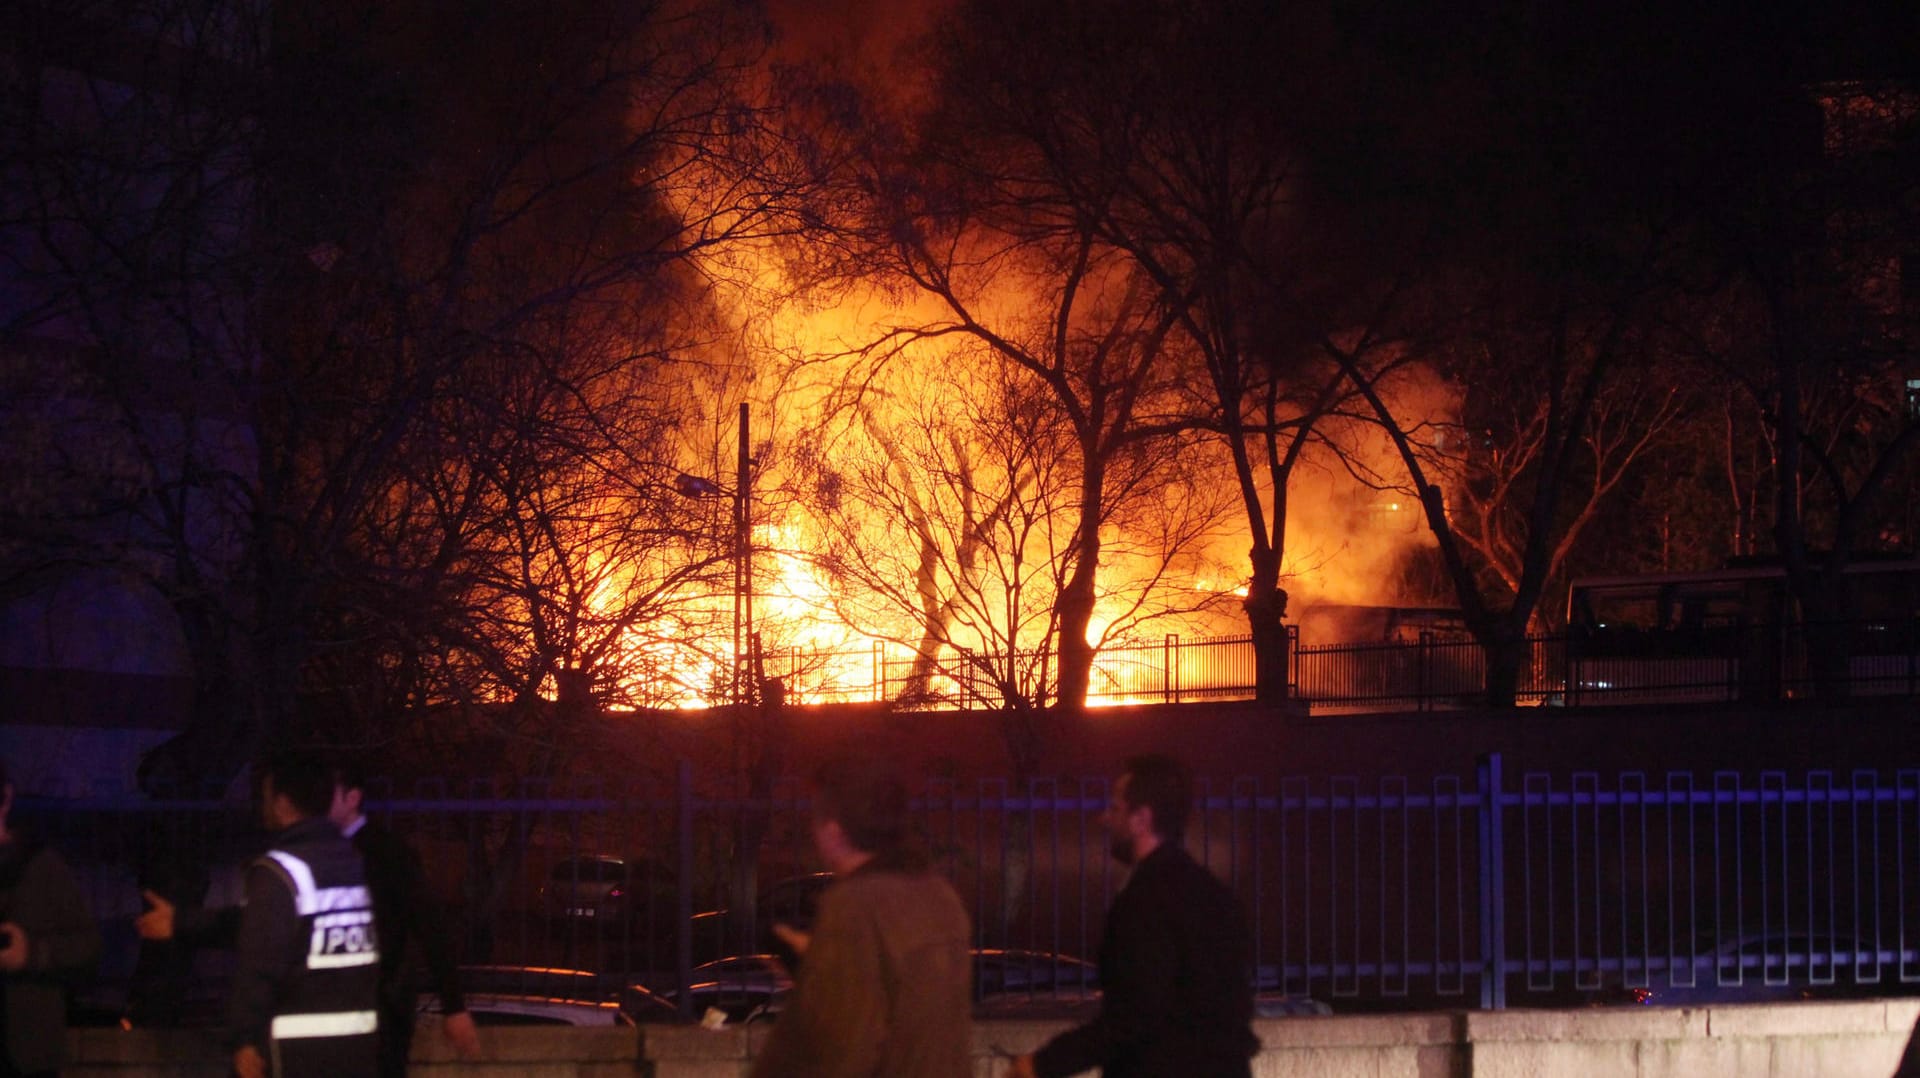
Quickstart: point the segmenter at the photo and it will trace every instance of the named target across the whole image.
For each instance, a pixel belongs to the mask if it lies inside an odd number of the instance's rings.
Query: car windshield
[[[626,878],[628,869],[624,861],[611,858],[571,858],[558,863],[550,876],[554,881],[604,882],[619,882]]]

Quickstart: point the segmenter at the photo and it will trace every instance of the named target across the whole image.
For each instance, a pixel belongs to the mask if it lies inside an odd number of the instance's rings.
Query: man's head
[[[364,773],[357,763],[341,761],[334,768],[334,789],[327,814],[335,826],[346,829],[362,816],[366,781]]]
[[[827,761],[814,772],[812,783],[813,801],[812,828],[815,845],[828,868],[842,876],[875,856],[896,856],[905,845],[908,833],[908,798],[905,784],[895,771],[883,764],[869,759],[844,756]]]
[[[1148,855],[1163,842],[1180,844],[1192,798],[1192,780],[1185,766],[1167,755],[1156,754],[1127,758],[1121,775],[1113,785],[1110,801],[1101,823],[1109,831],[1113,856],[1129,865]]]
[[[258,781],[263,823],[271,830],[278,830],[311,817],[327,815],[332,804],[334,792],[334,770],[313,753],[275,753],[258,766]]]

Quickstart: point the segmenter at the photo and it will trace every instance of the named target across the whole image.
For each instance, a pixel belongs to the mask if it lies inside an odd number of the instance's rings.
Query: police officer
[[[269,851],[246,870],[246,902],[238,930],[236,964],[225,1030],[235,1072],[243,1078],[315,1078],[374,1074],[377,1066],[379,954],[372,905],[358,854],[327,817],[334,789],[332,769],[309,756],[275,756],[261,767],[259,780],[263,821],[275,835]]]

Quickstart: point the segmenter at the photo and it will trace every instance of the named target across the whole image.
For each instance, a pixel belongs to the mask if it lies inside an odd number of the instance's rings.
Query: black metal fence
[[[1204,783],[1188,844],[1243,900],[1252,933],[1259,986],[1349,1010],[1687,1002],[1920,992],[1920,771],[1525,774],[1514,782],[1493,756],[1471,775],[1242,779]],[[818,887],[802,790],[785,782],[764,800],[706,795],[683,769],[675,782],[610,791],[531,786],[513,791],[436,786],[383,793],[375,815],[418,848],[470,962],[593,970],[609,979],[670,989],[691,984],[709,959],[767,952],[774,921],[804,921]],[[1004,779],[927,782],[914,804],[926,848],[969,905],[979,948],[1095,958],[1103,912],[1123,879],[1097,823],[1110,791],[1104,777],[1014,784]],[[141,885],[191,890],[197,865],[237,866],[252,841],[243,812],[228,803],[24,803],[22,815],[74,861],[112,946],[95,998],[124,1007],[143,991],[131,927]],[[218,995],[219,955],[204,955],[174,1002]],[[234,899],[236,871],[218,867],[201,897],[214,905]],[[1048,996],[1055,986],[1028,983],[1031,995]]]
[[[1920,697],[1920,622],[1785,627],[1757,626],[1665,633],[1614,632],[1530,637],[1520,644],[1515,702],[1536,705],[1601,705],[1778,700],[1817,696]],[[1410,640],[1324,644],[1288,638],[1289,693],[1316,711],[1433,710],[1478,706],[1487,698],[1487,651],[1469,638],[1425,632]],[[1255,688],[1254,652],[1249,635],[1187,638],[1171,634],[1156,642],[1108,645],[1095,658],[1087,702],[1098,706],[1252,698]],[[970,655],[946,655],[932,678],[915,684],[913,656],[876,645],[868,652],[791,651],[769,653],[766,664],[796,702],[889,701],[913,691],[921,706],[990,711],[1003,703]],[[1825,633],[1829,663],[1823,669],[1809,643]],[[1024,654],[1014,666],[1038,660]],[[988,667],[1007,665],[989,656]]]

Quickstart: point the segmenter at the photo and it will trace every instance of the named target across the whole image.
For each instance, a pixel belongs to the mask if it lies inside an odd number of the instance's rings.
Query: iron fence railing
[[[1561,634],[1529,637],[1515,645],[1514,701],[1524,705],[1589,705],[1782,700],[1809,697],[1920,697],[1920,623],[1849,623],[1841,626],[1745,627],[1690,632]],[[1411,640],[1319,644],[1288,636],[1289,695],[1313,709],[1325,711],[1434,710],[1478,706],[1487,699],[1489,663],[1486,649],[1469,638],[1426,632]],[[935,662],[918,662],[910,652],[875,644],[869,651],[776,651],[765,657],[768,674],[780,678],[790,700],[808,703],[906,701],[918,706],[978,710],[1006,706],[994,672],[1044,670],[1046,655],[1024,652],[1014,656],[943,653]],[[1096,653],[1087,701],[1095,706],[1252,698],[1255,692],[1255,657],[1250,635],[1186,638],[1170,633],[1158,641],[1109,644]],[[1825,634],[1825,649],[1809,647]]]
[[[1022,651],[1012,654],[944,650],[931,661],[921,661],[910,649],[877,643],[860,650],[773,649],[762,658],[768,676],[779,679],[788,700],[807,703],[889,702],[907,700],[918,706],[988,711],[1004,705],[1006,695],[999,682],[1008,681],[1036,698],[1057,668],[1057,658],[1046,652]],[[1248,634],[1188,638],[1169,633],[1157,642],[1110,644],[1095,655],[1087,701],[1095,705],[1247,698],[1255,694],[1254,654]]]
[[[1188,847],[1236,890],[1247,913],[1260,988],[1352,1010],[1698,1002],[1920,991],[1920,770],[1524,774],[1512,782],[1495,755],[1469,775],[1247,779],[1203,783]],[[531,784],[513,790],[437,785],[381,793],[375,817],[418,849],[468,960],[497,966],[584,969],[611,981],[685,993],[706,960],[768,951],[775,921],[802,921],[825,879],[814,874],[805,795],[796,782],[780,782],[758,799],[708,794],[684,768],[670,781],[615,790]],[[999,955],[1096,957],[1102,915],[1124,878],[1097,823],[1109,795],[1107,779],[928,781],[913,804],[928,853],[969,905],[977,947]],[[69,856],[110,941],[94,1006],[132,1010],[140,1021],[218,995],[219,955],[171,969],[139,956],[131,928],[144,886],[217,905],[237,899],[237,867],[253,842],[243,811],[226,802],[27,802],[20,816]],[[1085,992],[1086,984],[1025,979],[1016,990],[1029,996]]]

